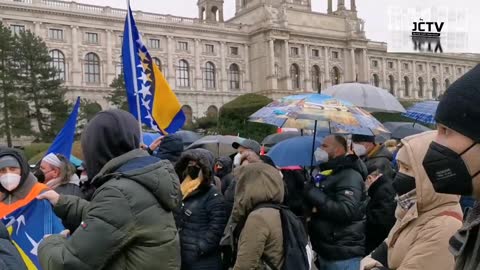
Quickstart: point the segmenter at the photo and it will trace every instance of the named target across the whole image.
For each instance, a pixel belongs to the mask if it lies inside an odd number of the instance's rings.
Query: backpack
[[[277,204],[263,203],[256,206],[254,210],[262,208],[271,208],[279,210],[281,219],[283,239],[284,257],[284,263],[282,269],[278,269],[268,261],[264,260],[265,264],[273,270],[310,270],[309,256],[307,255],[308,237],[303,224],[299,218],[286,206]]]

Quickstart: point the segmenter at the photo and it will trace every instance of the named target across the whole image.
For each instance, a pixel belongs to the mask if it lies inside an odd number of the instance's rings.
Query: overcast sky
[[[359,12],[359,17],[366,21],[365,27],[367,38],[377,41],[382,41],[386,42],[388,38],[387,23],[387,14],[388,6],[398,3],[405,4],[412,6],[420,4],[428,6],[437,6],[441,4],[458,5],[460,4],[465,7],[476,12],[480,9],[480,1],[478,0],[420,0],[356,0],[357,8]],[[133,9],[163,14],[168,14],[187,17],[198,17],[197,4],[197,0],[130,0]],[[76,0],[78,2],[115,7],[120,8],[125,8],[126,4],[126,0]],[[224,7],[225,19],[231,18],[235,12],[235,0],[224,0]],[[325,13],[327,8],[327,0],[312,0],[313,10]],[[351,1],[345,0],[348,6]]]

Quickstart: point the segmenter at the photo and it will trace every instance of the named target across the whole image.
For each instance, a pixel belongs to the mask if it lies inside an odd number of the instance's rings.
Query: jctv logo
[[[414,28],[413,26],[412,32],[412,36],[433,37],[439,37],[441,36],[441,32],[445,23],[446,22],[424,22],[423,19],[420,19],[419,22],[413,22]],[[436,30],[434,31],[431,30]]]
[[[426,22],[420,18],[418,22],[413,22],[412,36],[412,40],[414,48],[414,51],[424,52],[428,52],[443,53],[443,49],[441,43],[441,35],[445,22]]]

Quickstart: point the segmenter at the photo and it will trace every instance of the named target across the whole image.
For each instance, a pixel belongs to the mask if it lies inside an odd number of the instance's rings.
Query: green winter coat
[[[180,269],[180,252],[179,237],[171,210],[176,208],[181,198],[180,184],[173,167],[169,161],[161,161],[141,150],[133,150],[107,163],[93,181],[107,181],[96,190],[91,202],[86,201],[72,196],[61,196],[54,210],[59,217],[75,224],[83,223],[67,240],[59,235],[50,236],[43,241],[38,249],[38,256],[43,270],[75,270],[82,269],[101,270],[105,269],[126,270],[130,269],[155,270]]]

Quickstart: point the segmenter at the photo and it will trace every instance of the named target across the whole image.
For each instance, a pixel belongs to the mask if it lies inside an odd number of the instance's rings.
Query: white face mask
[[[367,149],[361,144],[353,143],[353,150],[358,157],[361,157],[366,155],[367,153]]]
[[[235,168],[236,167],[237,167],[241,165],[241,163],[242,155],[239,153],[237,153],[234,157],[233,163]]]
[[[6,190],[11,191],[18,187],[21,177],[20,175],[11,173],[8,173],[1,176],[0,177],[0,183]]]
[[[328,153],[322,149],[321,148],[317,148],[314,153],[315,159],[316,161],[320,163],[324,163],[329,161]]]

